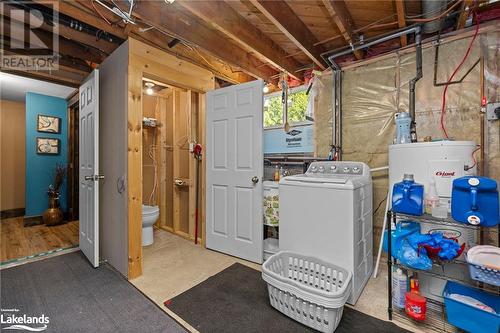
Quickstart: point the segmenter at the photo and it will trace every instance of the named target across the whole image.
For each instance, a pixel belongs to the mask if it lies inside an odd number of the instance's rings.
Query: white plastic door
[[[98,267],[99,263],[99,189],[98,182],[100,178],[98,174],[99,166],[99,100],[98,96],[99,88],[98,84],[99,76],[98,70],[94,70],[87,78],[79,89],[79,102],[80,106],[79,113],[79,193],[79,246],[81,250],[94,267]]]
[[[215,90],[207,93],[206,124],[207,142],[206,153],[206,244],[208,248],[258,263],[262,263],[263,230],[262,199],[263,151],[262,147],[263,127],[263,81],[259,80]]]

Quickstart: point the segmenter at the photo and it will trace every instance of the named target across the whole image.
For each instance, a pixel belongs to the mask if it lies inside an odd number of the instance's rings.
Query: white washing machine
[[[279,183],[280,201],[280,250],[288,250],[303,254],[317,257],[347,269],[353,273],[352,288],[348,303],[354,305],[358,299],[371,274],[373,263],[372,249],[373,245],[372,222],[372,181],[369,167],[365,164],[360,162],[345,162],[330,161],[326,162],[312,162],[305,174],[285,177]]]

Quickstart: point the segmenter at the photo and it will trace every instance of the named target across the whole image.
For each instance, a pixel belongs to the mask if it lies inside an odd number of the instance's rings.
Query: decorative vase
[[[49,197],[49,207],[43,214],[43,221],[47,226],[51,226],[59,224],[63,221],[63,213],[59,207],[59,204],[58,197]]]

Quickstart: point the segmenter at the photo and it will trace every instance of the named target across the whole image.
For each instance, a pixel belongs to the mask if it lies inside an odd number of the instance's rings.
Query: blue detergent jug
[[[496,226],[499,222],[499,195],[497,187],[497,182],[493,179],[485,177],[473,176],[465,176],[454,180],[453,183],[451,203],[451,211],[453,219],[459,222],[466,223],[473,225],[490,226]]]
[[[408,236],[413,233],[420,233],[420,224],[416,222],[408,220],[404,220],[397,223],[395,230],[391,230],[392,241],[391,242],[391,251],[393,257],[397,258],[398,252],[400,251],[401,247],[402,240]],[[385,230],[384,233],[383,246],[383,250],[388,253],[388,243],[387,230]]]
[[[392,198],[392,209],[394,212],[408,214],[418,216],[423,215],[424,207],[423,203],[424,195],[424,186],[421,184],[415,183],[412,174],[405,174],[402,182],[395,183],[393,187]]]

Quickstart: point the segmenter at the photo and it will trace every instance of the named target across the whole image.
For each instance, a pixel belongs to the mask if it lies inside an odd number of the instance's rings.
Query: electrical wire
[[[422,18],[427,15],[436,14],[437,14],[441,13],[442,9],[443,8],[436,8],[435,10],[415,15],[405,15],[405,19],[408,20]],[[456,2],[452,4],[452,6],[457,4],[463,2],[463,0],[457,0]]]
[[[482,146],[478,146],[472,153],[471,155],[472,155],[473,162],[474,162],[472,166],[466,168],[465,171],[467,171],[474,168],[477,164],[477,160],[475,156],[475,154],[481,147]]]
[[[440,126],[445,138],[449,139],[448,133],[447,133],[444,122],[446,105],[446,96],[449,85],[459,70],[465,62],[469,55],[472,49],[473,44],[478,34],[479,30],[479,20],[477,16],[475,10],[473,14],[476,19],[476,26],[474,34],[465,54],[463,58],[452,74],[447,81],[443,93],[442,98],[442,102],[440,118]]]
[[[95,5],[95,0],[92,0],[91,2],[92,6],[97,14],[109,25],[112,26],[112,23],[99,11]]]
[[[153,141],[154,143],[150,145],[148,153],[148,155],[152,161],[153,165],[154,173],[154,179],[153,188],[151,194],[150,194],[148,202],[150,206],[156,203],[157,178],[158,178],[157,166],[156,153],[157,149],[157,145],[155,144],[157,135],[157,127],[155,127],[154,130]],[[155,103],[156,114],[158,114],[160,106],[159,105],[159,100],[160,99],[156,98],[156,105]]]

